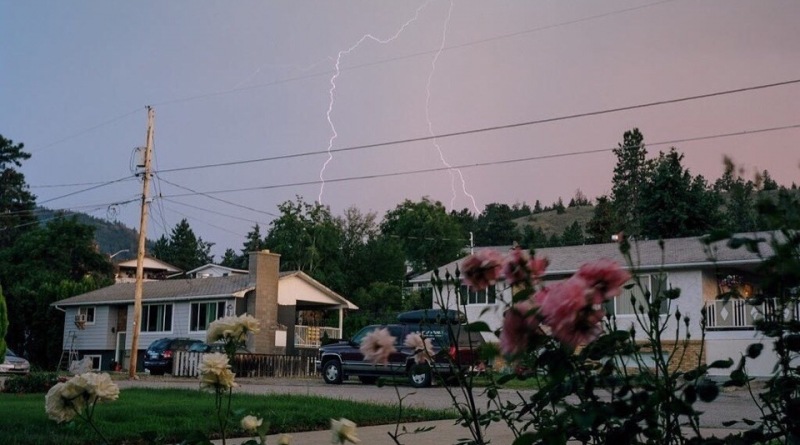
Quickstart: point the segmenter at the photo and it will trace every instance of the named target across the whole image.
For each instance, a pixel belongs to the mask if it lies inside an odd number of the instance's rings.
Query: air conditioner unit
[[[84,323],[87,321],[86,314],[78,314],[76,315],[75,316],[75,322],[78,323]]]

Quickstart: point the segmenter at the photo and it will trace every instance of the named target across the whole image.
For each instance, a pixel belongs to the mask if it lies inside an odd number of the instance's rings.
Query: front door
[[[126,358],[126,332],[117,332],[117,339],[115,351],[115,361],[120,364],[123,368],[127,369],[128,362],[128,358]]]

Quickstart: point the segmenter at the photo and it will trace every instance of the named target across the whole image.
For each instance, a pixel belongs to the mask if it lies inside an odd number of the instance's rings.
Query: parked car
[[[219,353],[226,353],[224,343],[218,343],[208,344],[200,342],[191,345],[188,350],[191,352],[210,353],[216,352]],[[242,353],[247,354],[251,353],[245,346],[241,345],[237,347],[236,354]]]
[[[155,341],[150,344],[145,352],[144,365],[145,370],[154,375],[162,375],[168,372],[171,373],[173,368],[173,358],[175,352],[180,351],[188,351],[193,345],[205,343],[201,340],[185,338],[164,338]]]
[[[26,374],[30,373],[30,363],[25,359],[16,355],[12,350],[8,349],[6,351],[6,356],[4,362],[0,366],[0,373],[5,373]]]
[[[357,376],[362,383],[373,383],[381,376],[407,376],[411,385],[415,387],[426,387],[431,385],[434,375],[447,379],[458,373],[464,373],[478,363],[475,348],[483,339],[479,336],[468,336],[462,328],[463,316],[455,311],[423,310],[400,314],[396,324],[366,326],[351,339],[323,346],[319,350],[316,366],[326,383],[338,384],[350,376]],[[385,327],[396,340],[395,347],[398,351],[390,355],[388,365],[375,365],[365,360],[360,350],[360,343],[368,333]],[[413,356],[415,351],[404,345],[405,337],[412,333],[418,333],[424,338],[431,338],[434,349],[433,354],[435,361],[428,366],[420,366],[415,364]],[[446,355],[439,353],[443,350],[447,350]]]

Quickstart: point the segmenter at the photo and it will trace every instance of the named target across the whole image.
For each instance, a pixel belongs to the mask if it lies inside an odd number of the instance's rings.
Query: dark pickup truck
[[[448,379],[458,373],[469,371],[477,362],[477,354],[476,349],[483,341],[479,334],[469,334],[463,329],[463,316],[455,311],[423,310],[407,312],[399,315],[397,324],[365,326],[352,339],[322,346],[319,351],[316,363],[317,370],[321,372],[325,383],[338,384],[350,376],[357,376],[362,383],[372,384],[380,377],[395,376],[407,376],[411,385],[415,387],[426,387],[431,385],[434,376]],[[360,350],[361,341],[369,332],[385,327],[396,340],[395,346],[397,352],[390,354],[388,365],[375,365],[365,360]],[[418,333],[424,338],[431,338],[434,349],[433,354],[435,361],[429,365],[416,365],[413,358],[414,350],[403,345],[406,336],[413,333]],[[447,354],[439,352],[446,350]]]

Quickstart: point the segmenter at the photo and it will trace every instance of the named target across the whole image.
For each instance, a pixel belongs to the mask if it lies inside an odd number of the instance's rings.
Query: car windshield
[[[168,339],[160,339],[162,340],[157,340],[150,344],[149,348],[147,349],[154,350],[164,350],[168,347],[170,340]]]
[[[6,351],[6,356],[9,357],[18,357],[12,350],[8,349]]]

